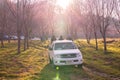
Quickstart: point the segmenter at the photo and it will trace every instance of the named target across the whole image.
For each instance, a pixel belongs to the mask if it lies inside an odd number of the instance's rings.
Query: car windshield
[[[70,42],[64,43],[66,42],[62,43],[56,43],[54,49],[56,50],[60,50],[73,49],[77,49],[77,48],[74,43]]]

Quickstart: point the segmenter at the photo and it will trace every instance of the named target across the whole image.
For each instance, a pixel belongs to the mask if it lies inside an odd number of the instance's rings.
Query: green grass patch
[[[82,68],[76,68],[73,66],[60,66],[59,69],[55,69],[52,64],[50,64],[46,65],[46,66],[41,72],[41,74],[40,72],[38,79],[37,77],[32,80],[74,80],[88,78],[89,79],[87,74],[86,74]]]

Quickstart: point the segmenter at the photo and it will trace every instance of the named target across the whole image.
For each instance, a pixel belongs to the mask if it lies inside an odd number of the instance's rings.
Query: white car
[[[54,62],[52,63],[56,66],[67,65],[78,65],[79,66],[80,65],[81,66],[83,62],[83,60],[82,55],[80,51],[74,43],[73,41],[69,40],[58,40],[56,41],[55,41],[50,45],[49,50],[49,54],[50,62]]]

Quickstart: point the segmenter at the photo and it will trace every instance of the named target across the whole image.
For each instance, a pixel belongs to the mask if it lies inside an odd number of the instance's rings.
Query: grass
[[[100,72],[105,73],[109,75],[111,75],[115,77],[120,77],[120,47],[118,46],[120,43],[120,41],[116,41],[112,43],[107,44],[108,49],[108,53],[106,54],[103,53],[103,42],[102,44],[100,39],[99,44],[99,49],[97,52],[93,46],[95,46],[94,41],[92,40],[90,45],[86,44],[86,42],[84,41],[78,40],[75,42],[79,45],[81,45],[81,50],[83,54],[84,58],[85,65],[94,70]]]
[[[37,41],[32,41],[30,45],[31,46],[28,50],[24,51],[23,50],[23,45],[22,48],[22,53],[18,55],[16,53],[16,46],[17,46],[16,42],[13,42],[9,44],[5,43],[6,45],[6,47],[2,49],[1,47],[0,52],[1,50],[0,57],[0,79],[7,80],[60,80],[72,80],[76,78],[88,78],[88,76],[84,71],[84,70],[80,68],[76,68],[73,66],[59,67],[59,70],[54,68],[51,63],[50,65],[49,63],[47,54],[47,50],[48,51],[46,47],[47,47],[49,42],[47,41],[43,42]]]
[[[47,55],[46,51],[48,50],[44,48],[39,45],[39,48],[42,48],[40,49],[38,49],[34,47],[30,47],[28,50],[24,51],[23,50],[23,46],[22,49],[22,53],[18,55],[15,53],[17,53],[16,50],[17,50],[16,46],[17,46],[16,42],[13,42],[9,44],[5,43],[6,45],[6,47],[2,49],[1,47],[0,52],[0,79],[11,80],[28,80],[36,74],[40,72],[40,69],[41,71],[43,67],[44,69],[44,66],[48,64]],[[38,41],[36,42],[34,43],[36,44],[40,44],[40,42]]]
[[[42,42],[38,41],[31,41],[30,43],[30,47],[28,50],[24,51],[23,50],[23,46],[21,47],[22,53],[18,55],[16,54],[17,52],[17,45],[15,41],[12,41],[9,45],[6,41],[5,44],[5,48],[0,48],[0,80],[109,80],[112,78],[110,77],[105,77],[94,74],[92,73],[95,71],[102,73],[104,73],[108,75],[112,75],[114,77],[120,77],[120,48],[119,50],[120,41],[117,40],[117,41],[107,44],[108,48],[108,54],[104,54],[103,51],[103,44],[101,40],[99,40],[99,49],[97,52],[94,47],[95,46],[94,41],[95,40],[92,40],[90,45],[85,42],[87,41],[79,39],[81,40],[76,40],[75,43],[79,46],[81,51],[83,55],[84,61],[84,66],[85,66],[92,70],[91,72],[88,72],[81,68],[76,68],[73,66],[62,66],[57,69],[54,68],[52,64],[49,64],[48,57],[48,51],[47,46],[48,48],[49,41]]]
[[[45,65],[47,66],[42,70],[40,74],[39,73],[40,78],[33,79],[36,80],[76,80],[81,79],[88,78],[88,76],[84,71],[84,70],[80,68],[76,68],[73,66],[62,66],[58,68],[60,69],[57,69],[53,68],[51,64],[47,64],[49,65]]]

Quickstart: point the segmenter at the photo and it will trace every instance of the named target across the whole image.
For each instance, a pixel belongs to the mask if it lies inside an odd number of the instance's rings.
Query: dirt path
[[[103,77],[107,79],[108,80],[120,80],[120,77],[115,77],[112,75],[108,75],[108,74],[96,71],[85,66],[83,66],[84,71],[87,72],[88,75],[94,76],[95,75]]]

